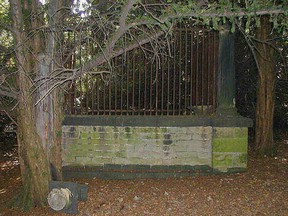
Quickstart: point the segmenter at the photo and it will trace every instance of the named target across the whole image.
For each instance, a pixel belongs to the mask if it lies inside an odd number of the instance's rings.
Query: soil
[[[253,152],[250,152],[248,167],[247,172],[238,174],[230,174],[203,176],[173,179],[108,180],[95,179],[73,179],[73,181],[89,185],[88,201],[78,203],[79,215],[83,216],[102,215],[162,215],[208,215],[238,216],[243,215],[247,216],[251,215],[288,216],[288,136],[277,143],[277,157],[258,159],[253,156]],[[18,161],[15,151],[8,153],[2,153],[0,157],[0,215],[18,216],[67,215],[63,213],[53,211],[47,207],[38,207],[29,212],[24,212],[6,207],[21,188],[21,181]]]

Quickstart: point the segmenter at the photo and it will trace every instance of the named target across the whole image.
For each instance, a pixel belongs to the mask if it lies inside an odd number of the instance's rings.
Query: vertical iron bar
[[[216,36],[216,31],[215,33],[214,31],[213,44],[213,58],[214,56],[213,65],[213,112],[217,111],[216,110],[216,105],[217,107],[216,102],[217,94],[216,77],[216,68],[218,68],[218,55],[216,58],[216,53],[218,53],[218,45],[217,47],[218,43],[218,36],[216,40],[216,37],[218,34],[218,32]],[[217,44],[216,42],[217,40]]]
[[[161,63],[160,65],[161,69],[160,67],[161,73],[161,110],[160,114],[163,115],[164,113],[164,66],[165,62],[164,61],[164,57],[162,57],[160,61]]]
[[[211,31],[208,31],[207,42],[207,49],[206,47],[207,53],[207,106],[206,115],[208,111],[209,114],[210,108],[210,77],[211,73],[210,66],[210,61],[212,53],[210,53],[211,47],[213,47],[211,43],[211,39],[210,41],[211,35]]]
[[[99,102],[100,102],[99,98],[100,100],[99,86],[99,79],[100,78],[96,77],[96,83],[95,81],[96,85],[96,89],[97,101],[97,115],[101,114],[99,112],[100,106]]]
[[[191,53],[190,60],[191,58],[190,62],[191,60],[190,65],[191,69],[190,74],[190,105],[189,109],[191,115],[192,114],[193,100],[193,79],[194,81],[193,76],[193,50],[194,32],[192,28],[191,33]]]
[[[167,115],[169,115],[170,105],[170,91],[171,93],[170,86],[170,55],[167,59],[168,62],[167,67],[167,72],[166,70],[167,74],[167,100],[166,104],[167,110]],[[174,43],[174,41],[171,42]],[[170,45],[171,44],[167,45],[170,46]]]
[[[204,83],[205,67],[205,36],[206,32],[207,31],[203,30],[202,39],[202,58],[201,62],[202,60],[201,66],[202,64],[201,77],[201,114],[203,114],[204,108],[203,110],[204,106],[203,108],[204,102]]]
[[[126,68],[125,66],[126,72],[126,115],[129,115],[129,77],[130,63],[129,58],[130,56],[128,51],[126,54],[126,60],[125,58],[126,64]]]
[[[80,114],[83,115],[83,110],[82,112],[83,108],[82,110],[83,106],[83,102],[82,97],[83,99],[82,85],[82,79],[79,80],[80,86],[79,90],[80,98],[79,96],[80,100],[79,98],[80,104],[79,108],[80,106]]]
[[[123,56],[122,54],[120,61],[121,59],[120,69],[121,73],[120,82],[120,115],[123,115],[123,87],[124,71],[124,67]]]
[[[76,81],[73,81],[73,97],[74,95],[73,102],[73,114],[78,114],[77,111],[77,99],[76,101],[77,97],[77,85]]]
[[[176,30],[175,29],[175,34],[173,35],[174,39],[173,50],[173,98],[172,111],[172,115],[175,115],[175,111],[176,95],[176,46],[177,34],[180,33]]]
[[[189,58],[188,53],[188,30],[186,25],[185,28],[185,45],[184,43],[185,47],[185,71],[184,69],[185,77],[184,75],[185,79],[185,83],[184,96],[184,107],[183,112],[184,110],[183,114],[187,115],[187,88],[187,66],[188,56]]]
[[[111,107],[112,103],[111,105],[112,101],[112,96],[111,81],[111,75],[113,74],[109,74],[106,76],[109,76],[108,83],[109,81],[108,86],[108,91],[109,89],[108,97],[108,101],[109,105],[108,103],[108,108],[109,110],[108,115],[111,115],[112,105]],[[112,61],[111,62],[112,69],[114,66]]]
[[[144,59],[144,115],[147,115],[147,58],[149,57],[145,58]]]
[[[106,113],[106,82],[105,84],[104,80],[102,80],[103,88],[103,115],[107,114]]]
[[[89,86],[89,81],[87,80],[87,76],[85,79],[85,83],[86,87],[85,85],[85,91],[86,105],[86,113],[84,114],[88,115],[89,113],[89,104],[90,94],[88,94],[88,91],[90,91]]]
[[[178,71],[179,69],[178,77],[179,75],[178,80],[178,115],[182,114],[181,113],[181,101],[182,103],[181,96],[182,98],[181,93],[182,88],[181,90],[182,73],[182,62],[183,64],[182,59],[182,32],[183,30],[181,28],[182,26],[180,21],[180,25],[179,40],[179,66]]]
[[[141,60],[142,61],[138,63],[142,66],[138,69],[138,115],[142,114],[141,113],[141,84],[142,86],[141,79],[141,74],[143,71],[142,62],[143,64],[143,57],[145,58],[144,54],[141,53],[141,55],[139,55],[139,57]]]
[[[152,61],[149,66],[151,67],[149,67],[150,69],[149,73],[150,77],[150,88],[149,103],[149,110],[150,110],[149,114],[152,115],[152,105],[153,89],[153,72],[152,74],[153,69],[153,65],[154,65]]]
[[[94,93],[95,89],[95,80],[93,79],[95,79],[93,75],[92,76],[92,82],[91,97],[92,103],[91,110],[92,108],[91,113],[93,115],[94,115],[95,107],[94,108],[95,104],[95,91]]]
[[[156,72],[155,76],[155,80],[153,81],[155,85],[155,114],[157,117],[158,113],[158,92],[159,94],[158,87],[158,81],[159,65],[158,60],[156,57],[155,72]]]
[[[199,30],[197,27],[196,36],[196,60],[197,58],[196,63],[196,71],[195,76],[196,74],[195,79],[195,92],[196,90],[195,99],[195,109],[198,109],[198,96],[199,86],[198,82],[199,66]]]
[[[132,52],[132,108],[131,106],[132,110],[132,115],[136,114],[135,113],[135,106],[134,102],[135,98],[135,50],[130,51]]]
[[[117,89],[118,85],[117,87],[118,78],[117,77],[119,72],[118,69],[119,64],[118,62],[118,58],[120,57],[116,57],[114,60],[114,76],[115,76],[114,80],[113,84],[114,82],[114,115],[117,115],[117,109],[118,105],[117,107],[118,97],[117,91],[118,87]]]

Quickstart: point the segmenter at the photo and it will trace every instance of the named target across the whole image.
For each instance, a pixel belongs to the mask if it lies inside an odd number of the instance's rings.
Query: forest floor
[[[141,215],[189,215],[202,216],[200,215],[247,216],[251,215],[288,216],[288,135],[281,137],[281,141],[277,141],[277,156],[271,158],[267,157],[261,160],[254,157],[252,152],[250,152],[247,172],[238,174],[230,174],[203,176],[189,177],[174,179],[148,179],[126,180],[77,179],[73,180],[89,186],[88,201],[79,203],[78,207],[80,216],[105,215],[124,215],[128,216]],[[63,213],[54,212],[47,207],[43,208],[35,208],[31,211],[27,213],[13,209],[8,209],[7,206],[15,195],[21,190],[21,183],[18,159],[16,153],[12,151],[9,153],[2,153],[0,157],[0,216],[8,215],[11,216],[22,216],[67,215]]]

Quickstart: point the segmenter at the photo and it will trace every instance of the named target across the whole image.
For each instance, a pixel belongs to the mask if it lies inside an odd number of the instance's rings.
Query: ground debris
[[[88,201],[84,202],[79,202],[79,216],[96,216],[109,215],[113,216],[124,215],[153,215],[157,216],[176,215],[194,215],[198,216],[205,215],[221,215],[225,216],[242,215],[248,216],[261,215],[271,215],[284,216],[288,215],[288,183],[287,179],[288,173],[288,145],[286,144],[279,149],[280,154],[271,158],[267,157],[261,160],[250,156],[248,166],[248,171],[244,173],[239,174],[200,176],[175,179],[171,178],[167,179],[116,180],[103,180],[95,178],[87,179],[73,179],[80,183],[89,185]],[[61,213],[56,213],[47,208],[36,208],[28,213],[21,212],[14,210],[8,209],[4,206],[13,196],[21,186],[19,167],[17,164],[12,165],[16,158],[11,155],[6,155],[4,160],[0,160],[1,164],[9,164],[9,169],[1,169],[0,180],[0,216],[7,216],[15,215],[20,216],[41,216],[47,215],[64,216],[67,214]],[[12,162],[7,163],[7,161],[12,159]]]

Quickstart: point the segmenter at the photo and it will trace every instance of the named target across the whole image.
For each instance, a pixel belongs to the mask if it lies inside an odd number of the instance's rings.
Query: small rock
[[[207,201],[212,201],[213,200],[211,196],[208,196],[207,199]]]
[[[140,198],[142,197],[136,196],[134,197],[134,201],[138,201],[142,199]]]
[[[169,193],[165,191],[164,195],[167,196],[169,195]]]

